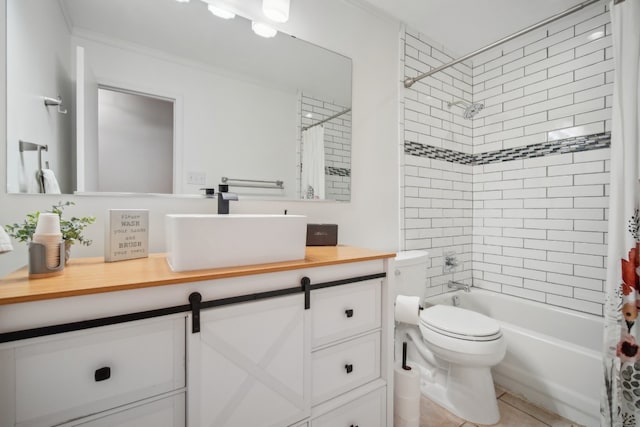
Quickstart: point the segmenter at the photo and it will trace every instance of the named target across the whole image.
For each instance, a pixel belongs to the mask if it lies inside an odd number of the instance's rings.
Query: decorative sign
[[[130,210],[110,209],[108,213],[105,241],[105,262],[111,262],[139,258],[148,257],[148,210]]]

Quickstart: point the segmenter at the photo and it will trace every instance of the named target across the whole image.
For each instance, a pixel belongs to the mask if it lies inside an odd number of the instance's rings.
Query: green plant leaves
[[[75,203],[70,201],[64,202],[61,201],[51,207],[52,209],[45,212],[58,214],[60,218],[60,226],[63,239],[71,244],[79,243],[83,245],[88,246],[92,244],[91,240],[85,238],[82,233],[87,226],[95,222],[96,217],[83,217],[79,218],[74,216],[69,219],[65,219],[62,217],[64,209],[69,206],[75,205]],[[7,234],[20,242],[30,242],[35,231],[40,212],[27,213],[25,220],[21,223],[15,223],[4,227]]]

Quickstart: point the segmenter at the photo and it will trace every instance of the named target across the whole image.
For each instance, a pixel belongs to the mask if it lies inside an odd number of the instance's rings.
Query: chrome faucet
[[[451,280],[448,283],[448,288],[458,289],[458,290],[462,289],[466,292],[470,292],[470,285],[455,281]]]
[[[229,214],[229,201],[238,201],[238,194],[228,192],[228,184],[219,184],[218,191],[218,214]]]

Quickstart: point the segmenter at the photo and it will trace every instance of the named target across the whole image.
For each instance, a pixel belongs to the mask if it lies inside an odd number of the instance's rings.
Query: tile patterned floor
[[[497,427],[579,427],[579,425],[531,404],[497,387],[496,388],[496,393],[498,397],[498,404],[501,415],[501,419],[499,423],[492,426]],[[483,427],[485,426],[470,423],[452,414],[443,408],[422,396],[421,405],[421,414],[420,427]]]

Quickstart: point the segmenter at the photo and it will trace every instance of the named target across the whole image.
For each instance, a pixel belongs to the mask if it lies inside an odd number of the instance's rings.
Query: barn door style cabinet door
[[[189,426],[244,427],[249,426],[280,427],[294,424],[310,416],[310,328],[309,310],[305,310],[304,294],[201,310],[198,315],[190,314],[187,325],[187,339],[189,399],[187,405],[187,422]]]

